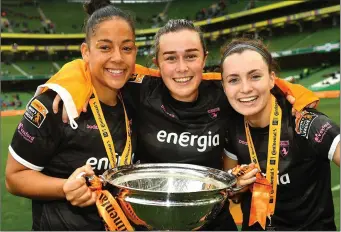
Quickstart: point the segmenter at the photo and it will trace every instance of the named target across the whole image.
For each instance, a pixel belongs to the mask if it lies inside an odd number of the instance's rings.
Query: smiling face
[[[204,54],[203,46],[200,39],[199,34],[195,31],[184,29],[179,31],[166,33],[161,36],[159,42],[159,48],[157,64],[159,66],[163,81],[169,90],[172,97],[179,101],[190,102],[195,101],[198,96],[198,88],[201,82],[203,69],[205,65],[206,57]]]
[[[227,97],[232,107],[239,113],[250,118],[262,116],[262,113],[269,110],[271,106],[270,95],[271,97],[270,91],[274,86],[275,73],[273,72],[269,73],[269,68],[263,57],[258,52],[251,50],[246,50],[241,53],[234,53],[226,57],[222,65],[223,71],[222,75],[224,88]]]
[[[117,17],[114,17],[97,24],[94,33],[92,34],[88,43],[83,43],[81,48],[83,59],[88,65],[90,71],[93,84],[98,94],[117,90],[123,87],[129,78],[134,69],[136,57],[135,37],[131,27],[126,21]]]

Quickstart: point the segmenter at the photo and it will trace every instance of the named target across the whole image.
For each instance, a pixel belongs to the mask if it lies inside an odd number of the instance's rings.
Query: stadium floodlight
[[[172,0],[111,0],[111,3],[121,3],[119,4],[126,3],[161,3],[165,2],[163,3],[174,1]],[[88,1],[86,0],[68,0],[68,2],[79,2],[83,3]]]

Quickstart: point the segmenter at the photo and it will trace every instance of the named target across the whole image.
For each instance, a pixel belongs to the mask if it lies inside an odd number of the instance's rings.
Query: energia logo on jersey
[[[179,134],[173,132],[169,133],[163,130],[162,130],[157,133],[157,140],[162,143],[165,143],[163,142],[169,143],[178,144],[183,147],[194,146],[198,146],[197,151],[202,152],[206,151],[207,147],[218,146],[219,144],[219,134],[212,135],[211,131],[208,132],[208,135],[202,135],[200,136],[191,134],[190,132],[182,132],[179,136]]]
[[[86,162],[86,164],[90,164],[90,165],[94,171],[94,169],[99,170],[106,170],[111,168],[111,165],[109,160],[108,157],[104,157],[100,158],[96,157],[90,157]],[[116,154],[116,158],[117,160],[116,164],[119,164],[121,159],[121,156],[118,155],[118,153],[114,153]],[[134,153],[132,155],[132,159],[130,160],[134,160]]]
[[[90,157],[86,162],[86,164],[90,164],[93,170],[106,170],[111,168],[111,166],[108,158],[107,157],[103,157],[99,159],[96,157]],[[116,155],[117,159],[118,157],[118,163],[120,159],[121,158],[117,156],[117,152]]]
[[[283,184],[282,185],[290,184],[291,182],[290,183],[290,178],[288,173],[282,174],[284,175],[279,176],[279,172],[278,171],[277,178],[277,185]],[[266,173],[262,173],[263,176],[266,177]]]

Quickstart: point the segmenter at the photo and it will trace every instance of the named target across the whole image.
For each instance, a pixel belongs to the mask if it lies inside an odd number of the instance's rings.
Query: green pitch
[[[31,204],[30,200],[12,195],[7,192],[5,186],[5,176],[4,178],[6,160],[7,160],[8,147],[15,129],[21,117],[19,116],[13,117],[1,117],[1,152],[2,157],[1,170],[1,220],[0,231],[16,231],[31,230]],[[335,209],[335,221],[337,226],[337,230],[340,231],[340,173],[339,169],[336,165],[332,164],[332,180],[333,194]],[[340,99],[322,99],[318,109],[325,113],[333,120],[339,124],[340,120]]]

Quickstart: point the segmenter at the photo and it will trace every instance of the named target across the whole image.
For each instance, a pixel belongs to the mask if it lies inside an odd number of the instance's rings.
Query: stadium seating
[[[296,31],[285,30],[285,26],[272,36],[265,36],[265,42],[271,51],[275,52],[299,48],[306,48],[331,42],[335,42],[339,41],[339,35],[340,31],[339,26],[333,27],[331,25],[322,27],[317,25],[318,30],[315,28],[305,28],[303,25],[303,31],[299,33]],[[80,3],[70,2],[58,0],[41,0],[39,6],[45,16],[53,22],[56,26],[56,32],[76,33],[81,31],[85,14]],[[32,59],[27,59],[30,61],[19,61],[16,58],[13,65],[3,65],[2,76],[2,80],[11,80],[10,76],[20,76],[20,80],[40,78],[44,75],[48,78],[51,74],[55,72],[66,62],[71,59],[64,60],[60,56],[54,63],[51,61],[32,61]],[[220,0],[197,0],[195,4],[185,4],[180,0],[175,0],[168,4],[169,7],[166,15],[170,18],[182,18],[184,17],[193,18],[198,10],[208,7]],[[153,3],[153,7],[148,3],[143,4],[116,4],[119,8],[130,10],[136,15],[136,17],[141,19],[137,26],[150,26],[149,18],[166,8],[167,3]],[[236,35],[232,33],[215,41],[208,40],[208,45],[209,55],[207,65],[216,65],[219,61],[219,50],[221,46]],[[255,8],[269,4],[273,4],[282,1],[248,1],[226,0],[227,6],[226,11],[230,14],[242,11],[249,7],[250,3],[254,2]],[[37,6],[21,6],[25,11],[25,15],[29,15],[35,18],[42,14],[38,13]],[[148,66],[151,65],[150,57],[138,55],[137,58],[137,63]],[[37,19],[33,19],[29,21],[38,21],[37,28],[43,24]],[[11,6],[9,11],[14,12],[17,10],[15,6]],[[11,20],[13,15],[9,14],[5,16]],[[80,57],[80,54],[76,54],[74,58]],[[247,33],[254,33],[251,29]],[[61,18],[60,12],[64,12]],[[296,69],[293,73],[300,69]]]
[[[26,105],[32,97],[34,93],[33,91],[31,92],[1,92],[0,97],[0,109],[3,110],[23,109],[24,109]],[[19,102],[21,103],[16,105],[14,96],[18,96]]]
[[[45,1],[43,0],[39,2],[39,6],[47,19],[54,23],[56,33],[78,33],[82,32],[83,23],[86,16],[80,3],[64,0],[53,0]],[[5,5],[2,10],[8,11],[6,17],[10,22],[14,21],[16,23],[12,25],[13,32],[21,32],[24,30],[23,23],[27,22],[29,31],[37,33],[44,33],[42,26],[42,22],[39,20],[40,14],[37,9],[37,6],[7,6]],[[140,3],[138,4],[114,4],[118,7],[131,12],[134,17],[135,15],[137,28],[149,28],[153,26],[152,17],[164,11],[166,7],[167,3]],[[167,18],[187,18],[193,20],[195,19],[195,14],[203,8],[207,8],[214,3],[218,3],[220,0],[196,0],[194,4],[184,4],[182,0],[175,0],[170,3],[170,6],[166,12]],[[226,10],[229,14],[242,11],[246,9],[248,1],[237,1],[225,0],[227,6]],[[274,3],[270,1],[256,1],[256,7]],[[34,17],[34,19],[27,20],[27,18],[17,15],[20,13],[24,14],[28,17]],[[19,24],[16,28],[15,24]],[[6,29],[5,32],[9,32]]]
[[[297,42],[287,49],[291,49],[304,47],[308,47],[316,45],[324,44],[330,42],[339,42],[340,40],[340,30],[339,25],[338,27],[322,28],[305,36],[306,37],[302,39]]]
[[[30,31],[39,30],[42,26],[41,22],[39,19],[40,17],[38,12],[35,7],[31,6],[27,6],[13,7],[8,7],[4,6],[6,7],[2,7],[2,11],[6,11],[7,13],[6,17],[9,21],[13,32],[15,32],[19,33],[28,30]],[[38,31],[41,33],[43,33],[43,31]]]

